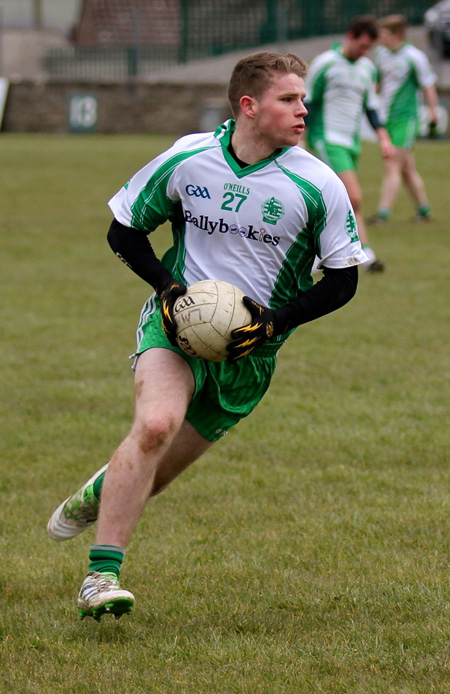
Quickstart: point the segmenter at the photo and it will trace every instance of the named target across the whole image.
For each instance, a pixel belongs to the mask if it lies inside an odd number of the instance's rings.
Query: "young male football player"
[[[388,220],[401,183],[403,181],[415,205],[416,214],[415,221],[430,221],[432,217],[424,183],[416,168],[413,148],[419,133],[419,96],[421,92],[429,109],[430,123],[430,136],[436,135],[438,98],[435,85],[436,76],[425,53],[406,41],[407,21],[402,15],[391,15],[380,20],[380,44],[374,52],[374,58],[381,101],[381,112],[385,120],[385,124],[395,148],[395,156],[384,161],[384,171],[379,204],[376,214],[369,218],[368,223],[381,224]]]
[[[344,185],[329,167],[297,145],[304,129],[306,64],[294,55],[260,52],[236,63],[229,85],[229,100],[235,117],[219,126],[215,132],[185,136],[139,171],[109,202],[114,218],[107,238],[117,256],[156,290],[143,308],[139,325],[135,370],[135,417],[130,431],[107,465],[57,508],[47,525],[50,536],[58,541],[72,538],[98,519],[96,543],[90,548],[89,571],[81,587],[78,604],[81,615],[99,619],[107,611],[118,616],[133,609],[134,595],[120,586],[119,575],[125,549],[149,498],[162,490],[231,428],[254,409],[266,391],[275,368],[278,351],[294,328],[339,308],[352,298],[357,288],[358,265],[367,259],[360,245],[353,211]],[[234,331],[227,361],[211,363],[190,357],[175,345],[174,301],[186,291],[186,286],[207,278],[226,280],[244,290],[252,322]],[[147,235],[168,219],[172,222],[173,245],[161,260],[155,256]],[[323,279],[313,286],[310,270],[317,254],[324,270]]]
[[[376,108],[377,103],[375,89],[375,67],[367,56],[378,36],[377,21],[371,15],[354,18],[348,29],[343,42],[321,54],[312,61],[306,82],[307,99],[306,103],[309,113],[307,122],[306,141],[311,150],[331,167],[344,182],[354,209],[363,248],[369,258],[364,269],[371,271],[381,271],[385,268],[370,246],[362,211],[362,193],[356,171],[361,148],[361,120],[364,111],[378,137],[383,158],[391,157],[393,150],[387,132],[381,124]]]

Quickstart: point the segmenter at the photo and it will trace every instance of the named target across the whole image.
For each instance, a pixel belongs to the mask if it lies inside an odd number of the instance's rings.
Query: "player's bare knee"
[[[157,451],[163,448],[168,444],[175,434],[177,429],[177,425],[173,417],[168,415],[165,417],[155,417],[135,424],[135,434],[137,434],[138,444],[142,452],[147,455]]]

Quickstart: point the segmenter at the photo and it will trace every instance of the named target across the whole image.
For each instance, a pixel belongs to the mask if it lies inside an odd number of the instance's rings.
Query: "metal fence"
[[[131,39],[129,45],[87,46],[74,46],[70,49],[54,49],[46,56],[45,65],[48,73],[56,77],[75,77],[83,79],[115,79],[147,73],[175,64],[218,55],[233,51],[317,36],[344,33],[351,20],[357,15],[370,14],[380,17],[390,14],[400,13],[406,16],[411,26],[422,24],[424,12],[430,5],[430,0],[303,0],[208,0],[178,0],[178,40],[173,43],[173,5],[171,17],[167,16],[170,26],[171,42],[164,45],[164,31],[156,45],[146,37],[144,21],[138,39]],[[160,21],[164,22],[165,3],[159,3]],[[133,12],[135,17],[143,3],[136,2]]]
[[[80,47],[74,46],[67,49],[55,48],[50,50],[44,58],[44,67],[47,73],[53,77],[60,79],[73,79],[91,81],[99,80],[114,81],[149,73],[180,63],[178,53],[173,47],[154,47],[143,45],[139,46],[133,45],[128,47],[106,46],[84,46]]]
[[[422,24],[424,12],[430,5],[429,0],[412,0],[408,3],[403,0],[245,0],[224,0],[216,2],[207,0],[184,0],[183,33],[181,40],[181,55],[186,59],[215,55],[238,49],[273,43],[344,32],[350,22],[356,15],[371,14],[379,17],[396,13],[404,14],[411,25]]]

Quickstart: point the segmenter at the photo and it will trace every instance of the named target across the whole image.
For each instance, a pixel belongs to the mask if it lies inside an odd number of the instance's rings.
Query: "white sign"
[[[69,106],[69,122],[70,130],[73,131],[85,132],[94,130],[97,123],[98,110],[97,99],[93,94],[74,94],[70,97]]]

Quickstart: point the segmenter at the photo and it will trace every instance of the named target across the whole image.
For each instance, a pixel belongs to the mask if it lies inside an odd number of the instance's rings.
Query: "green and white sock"
[[[101,573],[113,573],[119,578],[121,565],[123,562],[125,554],[125,550],[117,546],[105,545],[94,545],[90,547],[89,558],[89,571],[95,571]]]

